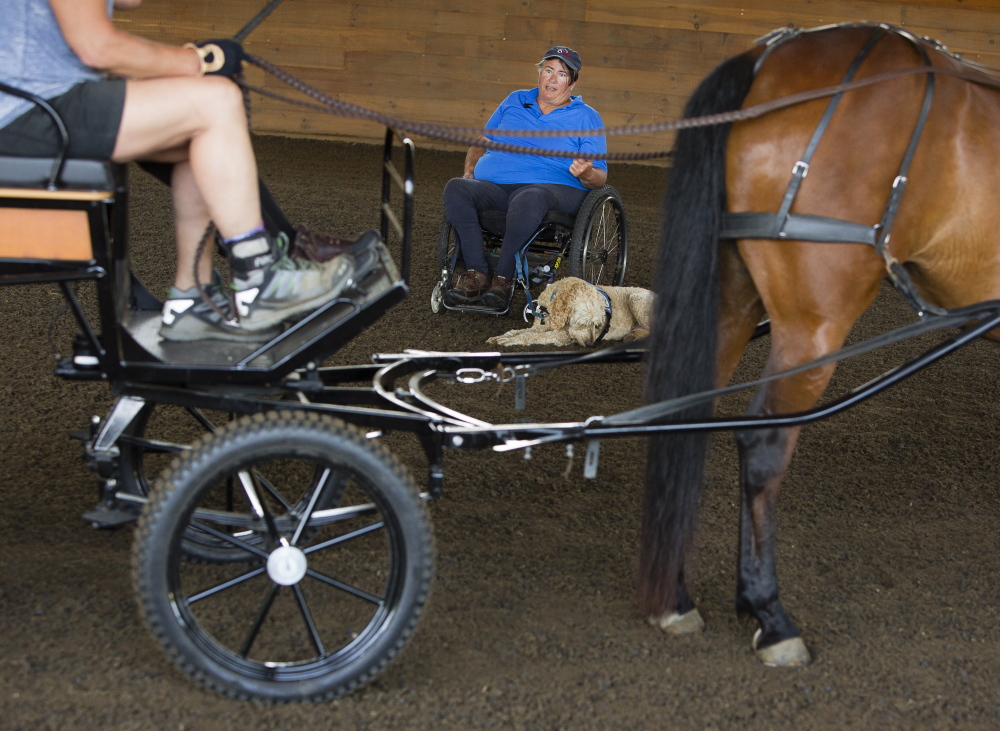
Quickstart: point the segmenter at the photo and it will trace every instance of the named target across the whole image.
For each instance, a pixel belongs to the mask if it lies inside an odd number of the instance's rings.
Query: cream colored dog
[[[489,338],[488,343],[507,346],[520,345],[551,345],[564,346],[576,343],[585,347],[593,347],[607,324],[607,331],[603,339],[609,341],[648,335],[653,296],[649,290],[633,287],[597,287],[579,278],[570,277],[550,283],[538,297],[536,305],[548,311],[543,323],[537,316],[529,329],[511,330],[502,335]],[[608,307],[610,301],[610,323],[608,323]],[[607,294],[608,300],[602,295],[601,290]]]

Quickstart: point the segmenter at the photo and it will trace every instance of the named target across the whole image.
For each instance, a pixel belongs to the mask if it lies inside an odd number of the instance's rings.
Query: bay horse
[[[647,400],[654,403],[719,387],[728,383],[759,320],[770,318],[771,347],[764,374],[775,374],[839,350],[856,320],[873,303],[887,274],[910,288],[921,309],[952,308],[1000,298],[1000,94],[994,79],[973,69],[935,43],[883,24],[849,24],[779,34],[715,68],[687,102],[686,118],[731,111],[810,90],[926,64],[958,73],[910,74],[727,125],[686,129],[676,136],[674,164],[665,196],[662,238],[653,289],[657,295],[647,369]],[[771,667],[808,664],[810,653],[780,601],[775,562],[776,498],[801,427],[743,429],[735,432],[740,464],[740,511],[735,610],[758,621],[752,645],[760,660]],[[684,561],[691,543],[706,450],[706,432],[666,432],[651,438],[641,530],[638,589],[652,624],[678,635],[704,627],[684,580]],[[795,414],[815,406],[836,368],[830,363],[760,385],[746,413],[753,415]],[[710,418],[714,406],[710,403],[683,411],[685,418]],[[790,223],[818,222],[818,235],[806,236]]]

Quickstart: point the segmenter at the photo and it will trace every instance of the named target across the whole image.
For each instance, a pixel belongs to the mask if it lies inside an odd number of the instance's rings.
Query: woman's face
[[[545,59],[539,71],[539,80],[538,84],[540,100],[551,106],[560,106],[568,102],[575,83],[570,84],[570,71],[560,59],[549,58]]]

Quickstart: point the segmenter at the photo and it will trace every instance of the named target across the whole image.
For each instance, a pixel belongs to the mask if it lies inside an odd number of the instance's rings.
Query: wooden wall
[[[304,81],[341,100],[412,119],[449,124],[483,125],[494,107],[512,90],[536,85],[535,64],[550,45],[565,44],[579,50],[585,66],[575,92],[601,112],[607,126],[650,123],[678,116],[685,100],[703,75],[725,58],[748,48],[755,39],[779,26],[807,27],[844,21],[875,20],[903,26],[918,34],[933,37],[970,59],[1000,67],[1000,2],[996,0],[910,0],[904,3],[875,0],[712,0],[668,2],[661,0],[286,0],[246,39],[246,49],[277,64]],[[115,14],[118,27],[161,41],[179,43],[192,40],[232,36],[267,4],[266,0],[147,0],[139,9]],[[254,96],[253,128],[258,132],[378,140],[384,131],[374,124],[325,115]],[[612,150],[663,150],[672,144],[667,135],[611,139]],[[282,93],[288,88],[255,72],[250,80]]]

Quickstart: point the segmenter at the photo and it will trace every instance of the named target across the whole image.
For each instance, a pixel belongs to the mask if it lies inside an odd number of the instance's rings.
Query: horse
[[[684,129],[675,139],[673,167],[663,202],[663,223],[653,288],[656,295],[646,377],[647,402],[656,403],[721,387],[729,382],[758,323],[770,319],[770,351],[764,375],[776,374],[838,351],[858,317],[873,303],[885,277],[908,286],[920,309],[940,311],[1000,297],[1000,208],[996,199],[1000,154],[1000,96],[995,79],[967,65],[938,44],[883,24],[847,24],[776,35],[716,67],[687,101],[685,118],[728,112],[854,80],[859,85],[831,99],[829,95],[728,124]],[[735,433],[740,465],[740,515],[735,610],[757,621],[751,646],[767,666],[800,666],[811,662],[811,653],[780,601],[775,562],[776,499],[801,427],[739,429]],[[705,625],[685,583],[685,559],[692,541],[707,440],[705,431],[668,431],[651,436],[641,523],[638,592],[651,623],[672,634],[696,632]],[[836,363],[828,363],[762,384],[753,396],[747,415],[795,414],[814,407],[831,379]],[[811,238],[783,224],[813,218],[828,227]],[[680,413],[691,420],[712,417],[711,402]],[[882,73],[894,78],[862,87],[859,82]],[[942,73],[909,73],[903,70],[930,66]],[[747,225],[733,225],[734,215]]]

